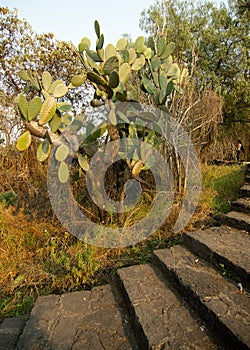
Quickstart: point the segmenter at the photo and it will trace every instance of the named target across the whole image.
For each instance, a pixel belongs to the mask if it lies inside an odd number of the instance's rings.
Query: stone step
[[[246,184],[250,184],[250,178],[249,171],[247,171],[245,178],[245,180]]]
[[[250,288],[250,237],[248,233],[226,226],[222,226],[220,227],[213,227],[205,230],[193,232],[185,232],[183,235],[183,244],[202,259],[208,260],[212,263],[229,278],[233,278],[236,282],[236,284],[241,283],[243,288],[249,290]]]
[[[92,349],[90,350],[109,349],[125,349],[129,350],[133,349],[138,350],[138,347],[132,332],[122,306],[118,304],[110,285],[94,287],[91,291],[85,291],[75,292],[61,295],[51,295],[38,298],[32,311],[29,319],[23,332],[18,341],[17,350],[33,350],[37,349],[56,350],[66,350],[70,349],[79,350]]]
[[[226,225],[239,229],[244,230],[248,232],[250,232],[250,215],[242,212],[234,211],[230,211],[230,212],[226,214],[222,214],[219,216],[219,220],[218,220],[221,224]]]
[[[233,211],[238,211],[243,212],[249,214],[250,214],[250,198],[240,198],[232,202],[231,203],[231,207]]]
[[[0,350],[14,350],[16,349],[16,345],[18,341],[19,336],[22,332],[24,328],[25,324],[25,316],[19,316],[17,317],[9,318],[5,319],[1,325],[0,330]]]
[[[166,274],[170,278],[174,280],[179,291],[185,295],[186,299],[196,310],[199,314],[208,324],[216,335],[224,341],[227,350],[249,349],[250,345],[250,299],[243,293],[241,293],[237,287],[226,280],[214,269],[209,264],[202,261],[195,255],[182,246],[176,246],[169,249],[158,250],[154,252],[154,260]]]
[[[250,184],[245,184],[245,185],[241,187],[240,191],[240,195],[241,197],[248,198],[246,197],[250,198]]]
[[[201,329],[198,323],[191,317],[189,312],[181,303],[170,289],[149,264],[144,265],[138,265],[125,268],[118,270],[117,274],[128,304],[131,314],[132,322],[138,338],[141,349],[167,349],[171,350],[188,349],[218,349]]]

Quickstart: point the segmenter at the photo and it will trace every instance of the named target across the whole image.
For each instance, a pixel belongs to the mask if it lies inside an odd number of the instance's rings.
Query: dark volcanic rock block
[[[211,343],[207,336],[202,331],[199,326],[191,316],[186,308],[184,307],[173,293],[159,277],[150,265],[138,265],[118,270],[118,275],[129,304],[134,322],[134,326],[136,330],[140,345],[142,349],[167,349],[171,350],[188,349],[216,349],[217,347]]]
[[[240,194],[242,197],[246,197],[250,198],[250,185],[248,184],[244,185],[243,188],[242,186],[240,190]]]
[[[138,349],[136,343],[131,342],[132,336],[129,334],[128,323],[115,299],[110,285],[93,288],[91,291],[75,292],[59,296],[53,295],[38,298],[38,299],[31,313],[30,318],[18,343],[18,350],[35,350],[40,349],[45,350],[66,350],[70,349],[75,350],[82,350],[89,349],[93,350],[110,349],[123,349],[125,350]]]
[[[0,350],[12,350],[16,349],[16,346],[19,336],[22,332],[25,325],[25,316],[20,316],[18,317],[17,317],[5,319],[1,325],[0,330]]]
[[[231,203],[232,210],[235,211],[243,212],[249,214],[250,214],[250,198],[240,198],[232,202]]]
[[[250,232],[250,215],[242,212],[234,211],[230,211],[229,213],[220,215],[219,219],[218,221],[222,224],[227,225],[232,227]]]
[[[241,283],[244,288],[250,289],[250,235],[244,231],[240,231],[236,229],[226,226],[219,227],[215,227],[200,231],[192,232],[187,232],[183,234],[184,244],[201,258],[208,260],[215,264],[220,269],[223,267],[225,273],[229,276],[235,279],[237,283]]]
[[[177,246],[167,249],[154,251],[154,256],[157,263],[168,276],[174,280],[179,289],[204,320],[208,323],[217,336],[221,338],[225,344],[227,349],[249,349],[250,343],[250,300],[247,295],[241,293],[237,287],[226,280],[215,270],[196,256],[181,246]]]

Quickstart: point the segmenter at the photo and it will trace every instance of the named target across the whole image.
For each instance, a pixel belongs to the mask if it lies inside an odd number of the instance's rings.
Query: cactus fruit
[[[139,175],[142,170],[142,169],[144,166],[143,162],[140,159],[133,167],[132,171],[132,175],[135,177]]]

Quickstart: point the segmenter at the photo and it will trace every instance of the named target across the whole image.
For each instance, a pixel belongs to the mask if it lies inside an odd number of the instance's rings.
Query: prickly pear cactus
[[[92,82],[96,90],[96,97],[102,100],[108,99],[114,102],[119,101],[127,101],[136,100],[136,96],[133,95],[132,89],[128,87],[128,82],[133,78],[135,72],[141,81],[144,91],[152,96],[155,105],[165,105],[173,90],[179,90],[179,86],[181,75],[178,65],[174,63],[171,56],[175,48],[175,44],[166,42],[165,38],[159,38],[156,43],[152,43],[152,39],[148,47],[144,37],[138,37],[134,43],[128,43],[126,39],[122,38],[118,40],[116,46],[109,44],[103,50],[104,36],[100,34],[100,25],[95,21],[95,28],[97,36],[96,51],[90,49],[91,43],[85,36],[78,47],[80,54],[87,69],[87,79]]]
[[[137,177],[142,170],[150,169],[154,163],[154,158],[149,150],[146,155],[135,140],[140,140],[151,144],[156,148],[162,141],[162,136],[154,130],[161,129],[162,119],[152,112],[139,110],[137,105],[140,93],[146,94],[153,105],[167,110],[168,101],[175,90],[181,92],[180,85],[187,75],[187,70],[180,71],[179,66],[173,62],[172,54],[175,48],[175,43],[167,43],[165,38],[159,38],[156,43],[151,40],[147,42],[143,36],[138,37],[134,43],[130,43],[124,38],[120,38],[115,45],[109,44],[104,48],[104,36],[101,31],[99,23],[95,20],[94,27],[97,38],[94,50],[92,49],[90,40],[84,36],[78,46],[78,50],[83,66],[83,72],[71,78],[71,83],[67,85],[61,80],[54,80],[50,73],[46,71],[39,77],[30,71],[19,71],[19,77],[26,82],[25,93],[36,92],[37,96],[30,99],[23,94],[19,95],[17,99],[18,110],[25,123],[28,131],[21,136],[16,147],[21,151],[25,150],[31,144],[31,134],[43,138],[37,152],[38,161],[44,161],[49,157],[51,150],[51,144],[56,142],[60,133],[64,131],[69,124],[76,134],[82,127],[81,116],[74,117],[70,114],[71,104],[65,101],[69,89],[75,89],[87,81],[94,87],[95,93],[91,106],[96,107],[105,106],[107,110],[107,121],[97,128],[93,125],[88,124],[83,138],[84,142],[81,146],[81,154],[77,155],[80,169],[85,172],[89,171],[88,161],[98,148],[98,139],[107,131],[111,140],[125,137],[131,139],[130,150],[130,158],[125,158],[133,177]],[[58,144],[55,154],[55,158],[58,163],[58,176],[61,182],[66,183],[69,177],[69,170],[67,164],[67,157],[71,156],[67,141],[64,145]],[[133,102],[129,108],[120,108],[119,102]],[[153,132],[148,128],[149,122],[153,127]]]

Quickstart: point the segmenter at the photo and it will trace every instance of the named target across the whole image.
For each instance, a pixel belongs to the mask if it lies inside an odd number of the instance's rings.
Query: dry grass
[[[1,166],[0,175],[2,179],[0,186],[0,192],[2,200],[0,204],[0,318],[17,315],[29,312],[37,296],[52,293],[60,293],[89,288],[94,285],[109,282],[118,267],[147,262],[153,249],[165,247],[180,243],[181,235],[174,236],[172,230],[173,225],[178,215],[178,209],[175,205],[168,220],[159,230],[146,240],[132,247],[125,248],[109,249],[100,248],[88,245],[78,240],[68,233],[53,216],[47,196],[46,187],[46,167],[37,163],[35,159],[35,150],[30,149],[28,153],[20,155],[15,153],[15,158],[12,151],[0,159]],[[229,210],[231,200],[237,197],[239,188],[244,178],[244,172],[240,166],[202,166],[203,176],[203,191],[195,214],[188,226],[189,231],[209,225],[213,213]],[[130,225],[134,220],[140,220],[147,213],[150,202],[148,197],[141,206],[143,210],[128,214],[126,224]],[[12,191],[17,197],[11,195]]]
[[[4,315],[12,315],[19,312],[20,307],[17,307],[19,303],[32,305],[37,296],[54,292],[60,292],[73,290],[77,287],[81,286],[85,288],[89,287],[94,281],[94,276],[100,265],[98,250],[79,241],[63,230],[58,223],[49,222],[45,220],[35,220],[30,216],[25,215],[22,211],[17,214],[13,214],[13,208],[4,209],[1,204],[0,225],[0,289],[1,293],[0,302],[0,312]]]

